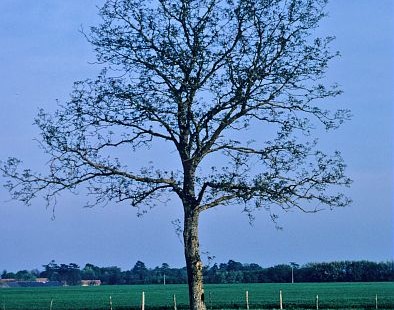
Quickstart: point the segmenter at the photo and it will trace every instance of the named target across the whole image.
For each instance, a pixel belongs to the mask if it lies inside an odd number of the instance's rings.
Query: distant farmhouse
[[[47,278],[36,278],[36,280],[34,281],[41,283],[45,283],[49,282],[49,279]]]
[[[100,286],[101,284],[101,280],[81,280],[81,286]]]
[[[65,284],[59,281],[51,281],[50,282],[48,278],[38,278],[34,281],[20,281],[16,279],[0,279],[0,288],[7,288],[28,287],[55,287],[64,286]],[[100,286],[102,281],[98,280],[81,280],[81,286]]]
[[[62,282],[56,281],[49,281],[48,278],[38,278],[34,281],[21,281],[14,279],[0,279],[0,288],[7,288],[11,287],[15,288],[20,287],[52,287],[63,286]]]
[[[11,279],[1,279],[0,277],[0,286],[3,284],[12,283],[10,282],[15,282],[18,280],[14,279],[10,278]]]

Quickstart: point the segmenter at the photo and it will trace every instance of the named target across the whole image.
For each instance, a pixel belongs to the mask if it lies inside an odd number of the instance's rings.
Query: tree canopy
[[[88,39],[94,47],[99,61],[107,67],[97,79],[76,82],[71,99],[52,116],[41,110],[36,120],[41,132],[41,145],[51,159],[49,174],[36,174],[28,169],[18,173],[16,167],[19,161],[13,157],[1,169],[15,181],[8,185],[15,198],[28,202],[39,193],[51,200],[63,190],[86,184],[91,197],[96,197],[92,204],[114,201],[129,201],[133,206],[151,204],[165,192],[175,192],[183,201],[190,198],[200,211],[222,204],[245,204],[249,207],[278,205],[283,208],[295,207],[306,210],[305,200],[313,201],[312,210],[322,205],[333,207],[346,205],[349,200],[326,189],[333,185],[350,184],[344,173],[344,165],[338,152],[328,156],[317,150],[315,141],[308,138],[317,121],[329,129],[335,128],[348,117],[348,110],[330,111],[324,107],[322,99],[337,96],[340,92],[336,85],[324,86],[324,76],[328,63],[338,53],[329,51],[328,45],[333,37],[315,38],[313,32],[324,15],[323,8],[326,1],[185,1],[108,1],[100,11],[102,24],[91,29]],[[180,164],[169,171],[149,166],[136,168],[132,166],[134,152],[152,145],[159,140],[170,143],[179,154]],[[221,165],[195,171],[204,159],[218,155]],[[184,187],[186,172],[193,175],[193,192],[188,194]],[[245,138],[247,131],[258,131],[259,141]],[[119,148],[128,153],[127,158],[121,161],[119,157]]]

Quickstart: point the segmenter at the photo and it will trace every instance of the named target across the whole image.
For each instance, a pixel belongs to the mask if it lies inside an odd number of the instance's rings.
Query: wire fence
[[[311,285],[301,284],[287,285],[273,284],[268,286],[264,285],[250,285],[249,289],[239,285],[207,286],[205,291],[204,298],[207,310],[228,309],[244,309],[248,310],[257,309],[314,309],[318,310],[331,309],[394,309],[394,283],[386,283],[382,284],[353,284]],[[187,287],[171,285],[155,286],[109,286],[81,288],[71,287],[61,289],[55,288],[45,290],[41,289],[0,289],[0,310],[18,310],[25,309],[36,310],[40,309],[59,310],[145,310],[168,309],[178,310],[189,309]]]

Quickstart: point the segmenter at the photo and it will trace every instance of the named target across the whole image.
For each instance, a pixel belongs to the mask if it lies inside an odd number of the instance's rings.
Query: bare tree
[[[349,185],[350,181],[344,174],[345,166],[339,152],[327,155],[318,150],[312,134],[314,128],[336,129],[348,116],[348,111],[323,108],[324,99],[335,97],[341,91],[334,85],[324,85],[324,75],[329,61],[338,54],[328,49],[333,37],[315,37],[316,28],[323,17],[326,1],[320,0],[107,0],[100,12],[102,23],[85,35],[96,50],[98,61],[107,67],[96,79],[76,82],[70,100],[51,115],[41,111],[35,121],[41,132],[41,146],[51,159],[47,174],[36,173],[28,169],[19,170],[20,161],[14,158],[4,162],[1,169],[9,181],[6,185],[14,198],[28,203],[38,195],[43,195],[50,205],[61,192],[85,186],[93,199],[90,203],[94,205],[116,201],[144,207],[157,203],[158,199],[174,193],[182,202],[184,213],[183,239],[188,276],[191,309],[205,309],[201,259],[199,249],[198,226],[200,212],[219,206],[242,205],[248,215],[256,208],[267,208],[275,221],[275,209],[299,209],[305,212],[315,212],[322,208],[344,207],[350,200],[336,191],[336,186]],[[157,166],[135,168],[132,163],[136,152],[143,151],[161,141],[170,146],[179,159],[179,165],[165,170]],[[208,162],[217,162],[210,169]],[[257,133],[257,139],[247,138]]]

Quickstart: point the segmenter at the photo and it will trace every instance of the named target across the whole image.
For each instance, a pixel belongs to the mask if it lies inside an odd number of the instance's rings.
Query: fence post
[[[209,293],[209,299],[210,309],[212,310],[212,301],[211,290]]]
[[[375,309],[378,309],[378,296],[376,293],[375,300]]]
[[[112,304],[112,296],[110,296],[109,299],[110,310],[112,310],[113,309]]]
[[[283,301],[282,294],[282,290],[280,290],[279,294],[280,308],[282,310],[283,310]]]
[[[53,306],[53,299],[51,299],[50,306],[50,310],[52,310]],[[4,309],[5,310],[5,306]]]
[[[246,309],[249,310],[249,295],[247,290],[246,292],[246,297],[245,295],[246,299]]]
[[[142,292],[141,308],[141,310],[145,310],[145,292]]]
[[[318,310],[319,308],[319,297],[320,296],[316,295],[316,309]]]
[[[176,295],[174,294],[173,296],[174,310],[177,310],[177,304],[176,299]]]

